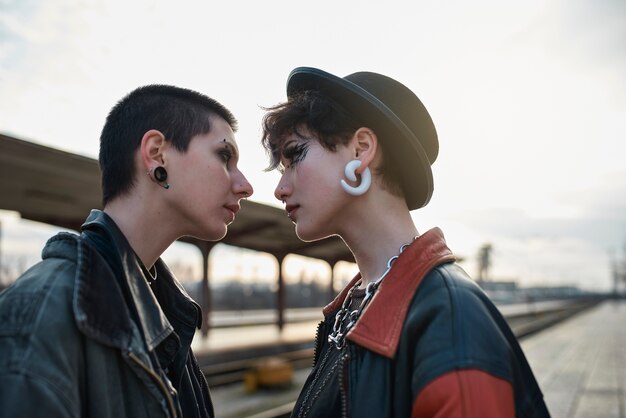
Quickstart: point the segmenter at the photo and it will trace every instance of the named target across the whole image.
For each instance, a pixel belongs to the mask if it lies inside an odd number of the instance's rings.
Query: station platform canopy
[[[70,229],[78,230],[91,209],[101,208],[101,194],[100,173],[97,160],[0,134],[0,209],[19,212],[22,218]],[[268,253],[281,258],[288,254],[294,254],[324,260],[333,265],[338,261],[354,262],[353,256],[341,239],[334,237],[308,243],[300,241],[295,234],[293,225],[282,209],[252,201],[244,200],[236,219],[229,227],[228,235],[220,242],[229,245]],[[180,240],[198,245],[199,241],[193,238],[184,238]]]

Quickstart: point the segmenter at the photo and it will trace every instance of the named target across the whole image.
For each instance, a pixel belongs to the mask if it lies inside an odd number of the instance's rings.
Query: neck
[[[127,196],[119,197],[105,206],[104,212],[114,220],[120,230],[128,241],[131,247],[147,269],[151,269],[155,262],[161,255],[178,237],[166,229],[169,223],[163,221],[163,213],[153,207],[142,202],[152,202],[149,198],[143,198],[134,191],[133,197]]]
[[[377,199],[377,204],[369,207],[363,206],[355,208],[356,214],[350,214],[350,220],[340,234],[353,253],[361,274],[363,286],[377,280],[387,268],[387,263],[390,258],[399,254],[401,246],[407,243],[411,243],[418,234],[405,202],[399,199]]]

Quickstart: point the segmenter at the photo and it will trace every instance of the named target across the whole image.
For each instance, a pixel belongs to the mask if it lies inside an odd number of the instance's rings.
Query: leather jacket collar
[[[396,261],[368,306],[366,307],[357,323],[347,335],[347,339],[383,356],[393,359],[395,355],[406,315],[414,295],[422,280],[427,273],[438,265],[455,261],[455,257],[446,245],[442,231],[438,228],[433,228],[419,237],[408,247],[404,251]],[[336,312],[340,307],[352,286],[361,278],[360,272],[323,311],[325,316]]]
[[[146,347],[150,352],[174,332],[174,328],[166,316],[165,312],[174,312],[187,318],[185,322],[193,324],[193,329],[200,326],[200,308],[184,292],[163,261],[159,259],[156,264],[159,286],[175,287],[178,291],[166,302],[175,306],[160,306],[145,278],[138,258],[121,232],[110,217],[100,210],[93,210],[81,228],[84,232],[95,227],[106,233],[115,246],[125,278],[128,282],[129,292],[136,311],[141,332],[138,333],[123,294],[108,263],[86,238],[67,233],[62,233],[51,239],[43,250],[43,257],[59,257],[71,259],[77,263],[77,268],[73,299],[73,309],[78,328],[86,335],[104,344],[126,350],[142,350]]]

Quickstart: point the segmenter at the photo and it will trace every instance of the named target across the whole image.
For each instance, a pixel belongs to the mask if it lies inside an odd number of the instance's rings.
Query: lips
[[[295,205],[289,204],[287,205],[286,205],[285,209],[287,212],[287,216],[293,221],[295,221],[295,213],[300,206],[299,205]]]
[[[240,209],[240,206],[237,204],[233,204],[231,205],[225,205],[224,207],[227,209],[232,212],[233,218],[233,220],[236,214]]]

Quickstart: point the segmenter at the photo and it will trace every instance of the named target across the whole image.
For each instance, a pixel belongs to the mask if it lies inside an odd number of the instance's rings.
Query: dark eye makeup
[[[289,165],[292,166],[296,165],[304,159],[309,149],[309,146],[307,142],[301,142],[289,144],[283,149],[282,153],[282,157],[289,162]]]

